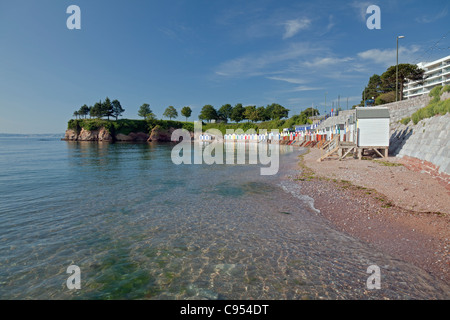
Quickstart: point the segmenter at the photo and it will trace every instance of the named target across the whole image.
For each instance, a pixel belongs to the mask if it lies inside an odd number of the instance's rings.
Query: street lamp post
[[[398,101],[398,59],[399,43],[399,39],[401,39],[405,37],[403,36],[398,36],[397,39],[397,54],[396,71],[396,101]]]

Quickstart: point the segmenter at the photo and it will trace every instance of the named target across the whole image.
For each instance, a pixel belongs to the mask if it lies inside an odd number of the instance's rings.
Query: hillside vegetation
[[[432,89],[429,95],[433,98],[427,106],[417,111],[412,115],[410,119],[408,118],[402,120],[402,123],[407,124],[411,119],[415,125],[416,124],[423,119],[430,118],[436,115],[444,115],[450,112],[450,99],[448,99],[441,101],[441,97],[444,92],[450,92],[450,84],[444,87],[438,86]]]
[[[174,128],[176,129],[183,128],[190,131],[194,129],[193,123],[165,120],[138,120],[124,119],[116,120],[94,119],[73,119],[68,122],[68,129],[79,132],[83,129],[90,131],[98,130],[101,128],[105,128],[110,134],[122,134],[127,135],[132,132],[136,133],[139,132],[150,133],[154,127],[159,126],[164,129]]]
[[[73,119],[68,122],[68,129],[80,132],[82,128],[91,131],[98,130],[101,128],[105,128],[110,134],[122,134],[127,135],[132,132],[141,132],[150,133],[155,126],[158,126],[164,129],[174,128],[178,129],[182,128],[192,132],[194,131],[194,122],[185,122],[166,120],[142,120],[122,119],[116,120],[94,119]],[[227,129],[236,130],[240,129],[246,132],[251,129],[253,129],[257,132],[264,129],[268,130],[277,129],[281,131],[285,128],[291,128],[296,125],[300,125],[304,123],[304,118],[298,115],[286,120],[274,120],[257,123],[248,122],[242,123],[203,123],[202,129],[205,131],[209,129],[219,129],[224,135]]]

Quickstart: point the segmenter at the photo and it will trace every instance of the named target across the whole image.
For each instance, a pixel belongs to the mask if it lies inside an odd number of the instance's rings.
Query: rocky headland
[[[79,131],[72,129],[66,130],[65,137],[61,140],[68,141],[77,141],[100,142],[171,142],[172,133],[176,130],[173,128],[165,129],[159,126],[155,126],[151,131],[150,134],[145,132],[132,132],[128,134],[120,133],[112,133],[104,127],[102,127],[96,130],[87,130],[83,128]]]

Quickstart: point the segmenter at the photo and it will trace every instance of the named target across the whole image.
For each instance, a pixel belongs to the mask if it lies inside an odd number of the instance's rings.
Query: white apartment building
[[[417,66],[425,70],[425,76],[427,77],[423,85],[418,83],[414,81],[409,81],[405,86],[403,91],[404,99],[409,99],[424,95],[429,93],[433,87],[440,85],[444,86],[446,85],[450,85],[450,56],[448,56],[435,61],[427,63],[423,62],[417,64]]]

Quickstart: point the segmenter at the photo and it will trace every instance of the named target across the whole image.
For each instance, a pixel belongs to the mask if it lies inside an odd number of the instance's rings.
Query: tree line
[[[217,110],[213,105],[204,105],[199,115],[199,120],[203,120],[211,122],[213,120],[220,122],[228,123],[228,121],[233,121],[237,123],[246,120],[253,122],[266,121],[278,119],[288,118],[289,110],[278,104],[272,104],[265,107],[247,106],[245,107],[239,103],[234,106],[226,104]],[[156,117],[148,104],[143,104],[139,110],[138,115],[146,119],[153,119]],[[178,112],[175,107],[170,106],[164,111],[163,116],[171,120],[178,118]],[[187,119],[191,117],[192,113],[192,109],[188,106],[186,106],[181,109],[181,115]]]
[[[241,103],[237,103],[234,107],[227,103],[217,110],[211,105],[205,105],[202,109],[199,115],[199,119],[203,121],[204,120],[211,122],[213,120],[220,122],[228,123],[229,120],[238,123],[245,120],[253,122],[260,122],[278,119],[288,118],[290,110],[278,104],[274,103],[265,107],[264,106],[258,107],[252,105],[244,107]]]
[[[92,106],[83,105],[80,109],[74,112],[73,114],[77,119],[80,118],[80,119],[84,117],[86,119],[88,115],[91,118],[99,118],[107,117],[109,121],[111,116],[117,120],[125,111],[118,100],[111,101],[108,97],[102,102],[101,100]]]
[[[257,107],[253,105],[244,107],[240,102],[233,107],[231,104],[226,104],[218,109],[211,105],[205,105],[202,109],[199,115],[199,120],[212,122],[213,121],[227,123],[231,121],[238,123],[246,120],[249,122],[261,122],[273,120],[279,120],[284,118],[288,118],[290,110],[287,109],[279,104],[274,103],[266,106]],[[125,111],[118,100],[111,101],[108,97],[104,101],[100,101],[91,106],[83,105],[79,110],[75,111],[73,115],[78,119],[78,117],[86,119],[87,117],[100,119],[105,117],[109,120],[111,116],[117,120]],[[156,119],[156,116],[148,103],[144,103],[138,110],[138,116],[148,120]],[[163,116],[171,120],[176,119],[179,115],[175,107],[170,106],[164,111]],[[181,108],[181,115],[187,120],[192,116],[192,109],[188,106]]]

